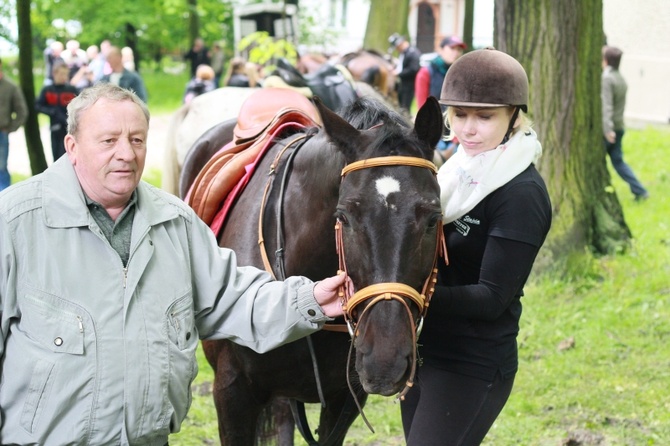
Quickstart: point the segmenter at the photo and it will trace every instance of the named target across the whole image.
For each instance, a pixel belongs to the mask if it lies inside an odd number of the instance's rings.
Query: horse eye
[[[430,219],[427,226],[428,229],[431,229],[436,227],[439,221],[441,221],[442,214],[434,214]]]
[[[345,214],[341,212],[337,211],[335,215],[336,219],[343,225],[348,225],[348,220]]]

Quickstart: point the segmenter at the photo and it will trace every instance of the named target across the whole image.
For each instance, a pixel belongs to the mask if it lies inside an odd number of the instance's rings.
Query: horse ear
[[[348,164],[356,160],[356,147],[352,143],[359,140],[361,135],[359,131],[345,120],[325,106],[321,100],[315,96],[313,100],[320,114],[323,125],[323,129],[331,142],[336,145],[338,149],[345,157]]]
[[[430,96],[418,112],[415,121],[415,125],[414,129],[419,139],[427,143],[432,150],[435,147],[442,135],[443,125],[443,118],[441,108],[438,102],[434,97]]]

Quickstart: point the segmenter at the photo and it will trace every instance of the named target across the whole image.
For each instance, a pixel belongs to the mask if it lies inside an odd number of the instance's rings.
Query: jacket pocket
[[[35,365],[31,377],[26,400],[24,404],[20,419],[21,425],[26,431],[33,433],[35,424],[43,406],[42,402],[46,399],[49,381],[54,365],[54,364],[44,360],[38,360]]]
[[[31,340],[34,346],[26,354],[26,370],[30,370],[30,377],[20,418],[20,424],[28,432],[34,433],[36,429],[40,415],[47,406],[50,390],[56,381],[57,365],[60,361],[71,361],[65,355],[73,355],[80,356],[84,354],[84,334],[82,318],[78,313],[75,306],[54,296],[48,295],[40,295],[35,294],[25,294],[20,300],[21,316],[20,326],[27,339]]]
[[[177,345],[180,350],[185,350],[193,347],[198,341],[198,334],[195,325],[193,302],[191,293],[190,292],[174,302],[170,307],[167,314],[169,322],[171,328],[170,333],[172,342]]]
[[[168,388],[167,397],[163,421],[168,428],[170,432],[177,432],[191,404],[191,392],[190,387],[198,371],[195,355],[199,340],[195,319],[192,294],[190,290],[171,304],[167,312],[170,342]]]
[[[84,335],[82,317],[75,312],[67,309],[62,306],[53,305],[45,300],[27,294],[23,299],[21,313],[21,323],[28,336],[44,348],[56,353],[63,353],[79,355],[84,354]]]

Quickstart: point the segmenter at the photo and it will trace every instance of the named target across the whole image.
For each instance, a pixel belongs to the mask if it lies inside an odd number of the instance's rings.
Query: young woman
[[[525,114],[528,102],[528,78],[521,64],[503,52],[488,48],[465,54],[452,65],[444,81],[440,102],[447,106],[446,123],[460,143],[459,149],[440,169],[438,174],[444,218],[443,222],[450,264],[440,266],[438,282],[419,342],[419,350],[423,363],[418,372],[416,384],[401,404],[403,425],[408,446],[443,445],[479,445],[505,404],[511,392],[518,363],[516,341],[521,313],[521,295],[536,256],[550,228],[551,206],[546,187],[534,165],[541,154],[541,146]]]

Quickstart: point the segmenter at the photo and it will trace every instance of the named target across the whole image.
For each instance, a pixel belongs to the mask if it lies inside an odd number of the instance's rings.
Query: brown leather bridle
[[[448,265],[447,252],[441,222],[438,222],[436,233],[437,243],[431,271],[424,283],[421,293],[406,284],[393,282],[374,284],[361,289],[351,295],[347,285],[340,287],[339,293],[346,323],[349,333],[352,338],[352,348],[358,332],[356,327],[358,322],[371,307],[382,301],[395,300],[401,303],[407,311],[412,329],[413,351],[411,372],[404,389],[399,393],[398,398],[402,400],[413,384],[416,370],[417,357],[416,346],[418,337],[434,291],[437,278],[437,266],[438,258],[442,255]],[[402,156],[390,156],[361,160],[345,166],[341,173],[342,181],[349,172],[368,168],[384,166],[406,166],[427,168],[437,175],[437,167],[431,162],[422,158]],[[347,273],[341,222],[337,221],[335,228],[336,242],[340,271]],[[415,322],[407,299],[419,308],[419,316]],[[354,313],[357,306],[372,298],[357,319]]]

